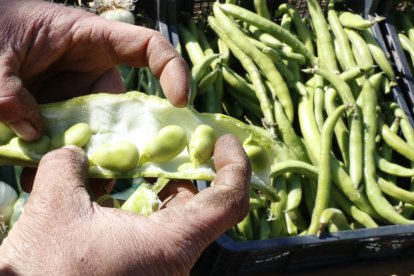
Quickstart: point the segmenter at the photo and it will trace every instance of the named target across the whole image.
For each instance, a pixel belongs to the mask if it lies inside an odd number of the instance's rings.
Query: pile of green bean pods
[[[210,12],[206,12],[179,25],[180,47],[192,68],[193,94],[190,105],[203,112],[222,112],[252,125],[256,125],[268,131],[276,143],[284,142],[290,150],[290,155],[273,162],[271,173],[271,184],[277,191],[280,201],[270,202],[259,192],[252,190],[250,196],[250,212],[246,218],[228,232],[235,240],[249,240],[266,239],[282,236],[308,235],[362,228],[371,228],[383,225],[413,223],[414,185],[414,130],[406,113],[392,99],[392,88],[396,83],[396,77],[388,57],[378,43],[370,27],[384,19],[380,16],[368,21],[347,9],[338,9],[338,4],[330,2],[324,11],[316,0],[307,1],[309,17],[303,18],[295,7],[287,3],[281,4],[274,13],[269,11],[265,1],[255,0],[253,10],[249,10],[230,1],[213,4]]]

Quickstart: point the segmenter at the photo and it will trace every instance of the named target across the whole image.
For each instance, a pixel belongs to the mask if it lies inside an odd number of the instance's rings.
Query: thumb
[[[28,209],[34,209],[37,214],[42,214],[49,218],[52,216],[61,217],[63,211],[65,218],[73,218],[76,214],[85,213],[80,211],[87,206],[90,206],[90,199],[84,185],[87,175],[87,158],[82,149],[74,146],[68,146],[63,148],[50,152],[41,159],[33,185],[32,191],[28,205]]]
[[[41,135],[43,127],[37,103],[32,94],[24,87],[21,79],[14,73],[10,70],[8,65],[0,62],[0,67],[6,68],[6,70],[0,70],[0,121],[8,125],[17,135],[25,140],[30,141],[38,139]]]

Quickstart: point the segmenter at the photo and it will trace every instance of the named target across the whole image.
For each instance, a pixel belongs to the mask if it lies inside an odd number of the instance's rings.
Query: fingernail
[[[10,123],[10,127],[18,136],[24,140],[29,141],[33,141],[39,138],[40,134],[37,130],[29,121],[25,120],[21,120],[21,121]]]

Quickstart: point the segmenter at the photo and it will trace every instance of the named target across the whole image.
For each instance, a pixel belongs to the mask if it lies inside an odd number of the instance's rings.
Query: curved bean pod
[[[414,223],[414,221],[408,220],[396,212],[393,207],[383,196],[376,179],[376,173],[375,158],[376,150],[375,137],[377,133],[377,119],[376,115],[377,97],[376,92],[369,80],[364,83],[363,88],[361,93],[363,98],[363,107],[362,109],[364,125],[364,165],[365,163],[364,176],[368,198],[374,208],[378,213],[381,216],[388,221],[397,224],[405,224]]]
[[[298,37],[304,44],[307,49],[308,49],[310,53],[314,54],[315,50],[314,49],[312,38],[313,40],[313,34],[303,21],[299,13],[295,7],[287,3],[284,3],[280,5],[279,4],[278,11],[283,12],[287,12],[291,17],[296,29]]]
[[[358,30],[364,30],[369,28],[375,24],[385,19],[384,17],[380,17],[378,16],[371,20],[364,19],[363,17],[355,13],[344,11],[346,12],[341,12],[340,16],[339,14],[339,19],[343,27],[350,28]]]
[[[406,203],[413,204],[414,204],[414,192],[405,190],[386,180],[380,177],[378,180],[378,184],[380,188],[383,193],[388,195],[391,197]]]
[[[336,208],[326,208],[322,213],[320,219],[318,228],[317,233],[316,233],[318,237],[323,233],[325,228],[329,222],[335,223],[335,225],[337,225],[340,230],[351,230],[351,228],[346,220],[346,219],[342,211]]]
[[[334,187],[332,195],[334,200],[344,212],[350,216],[356,221],[362,225],[367,228],[373,228],[378,227],[377,223],[371,218],[371,216],[366,213],[362,211],[350,202],[349,201],[342,193],[335,188]]]
[[[308,235],[317,234],[319,221],[323,211],[328,207],[330,198],[331,172],[331,152],[332,138],[334,130],[335,125],[338,120],[342,115],[349,107],[348,105],[341,105],[336,109],[334,113],[327,118],[324,124],[321,137],[321,142],[319,172],[317,193],[316,197],[315,206],[313,211],[310,225],[307,232]]]
[[[235,5],[227,4],[223,4],[219,6],[223,11],[235,18],[237,18],[249,24],[249,25],[253,25],[266,32],[272,35],[281,41],[285,43],[291,47],[294,51],[301,54],[305,56],[310,65],[314,66],[317,62],[315,56],[311,53],[309,51],[304,44],[289,32],[285,30],[280,26],[271,21],[257,15],[241,7]]]
[[[375,38],[371,30],[367,29],[362,31],[362,34],[367,44],[373,58],[376,63],[391,81],[395,79],[395,74],[387,56],[384,52]]]
[[[395,163],[390,162],[386,159],[381,157],[381,156],[376,155],[376,158],[375,158],[378,169],[386,173],[397,176],[402,177],[414,177],[414,169],[410,168],[407,168]]]
[[[243,52],[249,56],[257,65],[261,70],[266,78],[273,86],[275,94],[271,96],[275,99],[278,99],[282,105],[290,121],[292,122],[294,117],[294,113],[292,101],[287,86],[282,77],[271,60],[259,50],[251,45],[249,41],[245,36],[235,25],[234,21],[229,18],[222,10],[217,1],[213,6],[213,11],[216,18],[221,25],[223,30],[235,44],[237,44]]]
[[[240,62],[243,67],[248,73],[253,84],[255,88],[255,93],[260,103],[260,106],[263,112],[264,117],[266,121],[266,124],[272,127],[275,122],[274,116],[272,110],[271,104],[267,96],[266,88],[262,82],[259,70],[251,59],[233,42],[221,28],[220,25],[214,17],[210,16],[209,15],[208,19],[210,26],[220,38],[229,48],[233,54]]]
[[[328,24],[322,11],[317,0],[308,0],[307,4],[316,35],[317,53],[318,51],[319,66],[324,69],[334,73],[338,72],[338,69],[335,56],[335,52],[333,46],[331,35],[328,29]]]
[[[332,31],[334,33],[335,39],[338,43],[339,51],[341,53],[340,62],[343,62],[345,69],[350,69],[356,66],[353,54],[349,43],[348,38],[340,22],[337,14],[334,8],[334,3],[330,2],[328,5],[328,14],[327,18]]]
[[[345,32],[352,44],[358,52],[362,62],[362,66],[367,67],[372,67],[374,64],[372,56],[367,44],[363,38],[356,32],[352,30],[348,29],[345,29]]]
[[[378,120],[378,129],[379,127],[381,137],[387,145],[388,145],[403,156],[410,160],[410,161],[414,161],[414,147],[411,146],[405,141],[395,133],[391,131],[389,127],[381,120]]]

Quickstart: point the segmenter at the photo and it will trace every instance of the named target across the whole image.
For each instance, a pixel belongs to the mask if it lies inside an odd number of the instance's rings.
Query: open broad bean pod
[[[45,126],[44,136],[35,143],[26,142],[15,136],[11,137],[8,131],[0,132],[0,142],[0,164],[9,164],[29,166],[36,166],[43,155],[52,150],[67,145],[77,145],[84,149],[89,159],[89,176],[97,178],[117,178],[156,177],[180,179],[213,180],[215,175],[213,160],[214,141],[223,134],[232,134],[238,138],[243,145],[251,154],[250,159],[259,164],[253,164],[252,183],[259,185],[270,185],[270,169],[273,161],[290,155],[284,143],[275,143],[274,138],[266,130],[245,124],[227,115],[200,113],[189,107],[183,108],[174,107],[166,100],[136,92],[129,92],[124,94],[117,95],[102,93],[79,97],[57,103],[41,105],[41,111]]]

